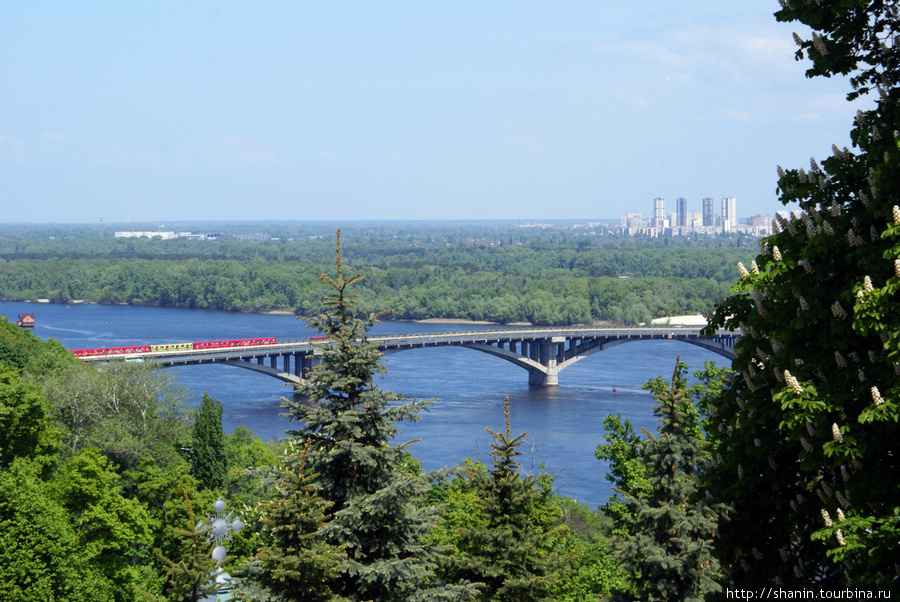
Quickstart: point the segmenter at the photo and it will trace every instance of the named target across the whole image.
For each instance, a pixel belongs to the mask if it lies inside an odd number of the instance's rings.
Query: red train
[[[72,353],[77,357],[91,357],[113,355],[121,355],[162,351],[228,348],[267,345],[271,345],[277,342],[275,337],[216,341],[177,343],[170,343],[121,347],[72,350]]]

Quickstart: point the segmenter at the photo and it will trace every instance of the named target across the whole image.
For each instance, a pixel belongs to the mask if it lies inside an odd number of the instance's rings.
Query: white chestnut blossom
[[[835,355],[836,363],[840,368],[845,368],[847,367],[847,363],[845,359],[842,354],[838,351],[835,351]]]
[[[831,527],[833,523],[828,512],[825,508],[821,508],[821,514],[825,523],[826,527]]]
[[[814,270],[810,260],[806,259],[801,261],[804,269],[808,274],[813,275],[814,275]]]
[[[838,301],[835,301],[831,307],[831,311],[834,317],[840,319],[844,319],[847,317],[847,313]]]
[[[813,32],[813,46],[818,53],[822,56],[826,56],[828,54],[827,49],[825,45],[824,39],[815,32]]]
[[[872,386],[870,390],[871,396],[872,396],[874,405],[878,406],[883,404],[884,401],[880,394],[879,390],[877,386]]]
[[[839,491],[835,491],[835,496],[840,504],[843,506],[850,506],[849,502],[845,496]]]
[[[776,261],[780,261],[782,260],[782,256],[777,246],[773,246],[773,259]]]
[[[784,370],[784,376],[785,382],[794,393],[798,395],[802,393],[802,389],[797,379],[788,371],[788,370]]]
[[[741,278],[743,278],[749,276],[749,273],[741,262],[738,262],[737,266]]]
[[[842,443],[843,439],[842,434],[839,427],[836,423],[833,423],[832,428],[832,434],[834,441],[838,443]]]

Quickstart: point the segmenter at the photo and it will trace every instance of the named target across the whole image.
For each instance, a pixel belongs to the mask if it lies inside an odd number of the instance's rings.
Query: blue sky
[[[0,0],[0,222],[147,222],[198,220],[487,219],[613,219],[633,209],[649,215],[654,197],[665,197],[669,211],[681,195],[699,212],[702,197],[736,197],[739,217],[777,211],[776,166],[808,166],[810,156],[825,158],[834,143],[845,147],[856,107],[845,101],[846,80],[806,80],[804,63],[795,62],[792,35],[800,26],[775,22],[776,0],[584,1],[478,0],[196,2],[136,1],[27,2]]]

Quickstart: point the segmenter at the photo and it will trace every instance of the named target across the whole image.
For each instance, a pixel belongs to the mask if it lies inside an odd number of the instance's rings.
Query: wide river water
[[[558,387],[529,387],[527,372],[502,359],[466,348],[438,348],[411,350],[387,356],[383,360],[388,370],[379,385],[409,398],[435,399],[418,423],[401,424],[402,439],[421,439],[411,449],[427,471],[452,466],[472,457],[489,464],[491,436],[484,428],[504,429],[503,401],[509,395],[512,434],[527,432],[521,460],[526,470],[537,470],[540,462],[556,477],[558,493],[577,499],[595,510],[611,493],[605,463],[595,459],[594,448],[603,441],[603,418],[608,414],[621,414],[636,426],[655,431],[658,423],[652,413],[653,398],[640,386],[660,374],[671,375],[677,354],[694,369],[702,368],[704,360],[725,364],[725,359],[705,349],[675,341],[641,341],[617,346],[588,357],[560,372]],[[69,349],[275,336],[280,340],[299,340],[318,334],[293,316],[248,314],[213,311],[143,307],[0,302],[0,313],[14,323],[21,311],[36,314],[35,336],[55,339]],[[223,402],[223,428],[229,433],[241,423],[263,439],[281,438],[290,424],[279,404],[292,391],[273,377],[221,364],[178,368],[178,380],[190,390],[195,404],[204,392]],[[372,334],[396,334],[466,330],[488,327],[386,321],[372,330]]]

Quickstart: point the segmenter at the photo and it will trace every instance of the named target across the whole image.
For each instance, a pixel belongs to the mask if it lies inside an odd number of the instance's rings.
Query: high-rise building
[[[665,221],[664,199],[660,198],[656,198],[654,201],[653,217],[650,226],[656,228],[663,228]]]
[[[726,197],[722,199],[722,216],[725,229],[730,231],[735,229],[737,225],[736,205],[736,201],[734,197]]]
[[[688,227],[687,199],[680,197],[676,199],[676,214],[675,225],[678,227]]]
[[[621,226],[623,230],[627,229],[633,233],[642,227],[642,215],[634,209],[621,218]]]
[[[707,197],[702,200],[702,223],[704,227],[713,226],[714,222],[713,199],[709,197]]]

